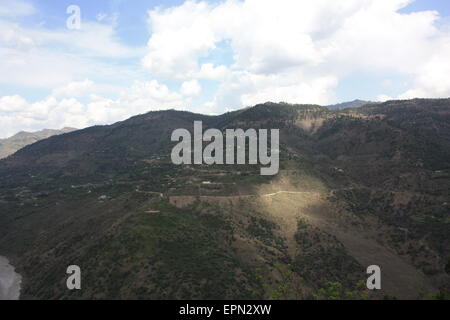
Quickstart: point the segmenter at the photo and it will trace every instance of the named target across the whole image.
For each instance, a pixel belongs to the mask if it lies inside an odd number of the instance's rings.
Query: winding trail
[[[318,194],[320,193],[308,192],[302,192],[286,191],[278,191],[278,192],[267,194],[261,195],[261,197],[270,197],[275,196],[281,194]]]

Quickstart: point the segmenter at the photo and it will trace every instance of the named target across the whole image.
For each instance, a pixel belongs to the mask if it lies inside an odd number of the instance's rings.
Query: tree
[[[364,281],[359,281],[356,286],[355,290],[345,290],[340,282],[327,282],[324,287],[318,290],[316,294],[313,295],[316,300],[364,300],[368,299],[368,293],[365,287]]]
[[[304,279],[292,270],[292,266],[283,267],[281,264],[275,264],[273,267],[281,279],[272,285],[264,281],[269,278],[269,271],[258,268],[256,271],[256,277],[258,284],[258,289],[254,291],[254,295],[258,298],[272,300],[297,300],[302,299],[304,295],[303,289],[303,283]]]

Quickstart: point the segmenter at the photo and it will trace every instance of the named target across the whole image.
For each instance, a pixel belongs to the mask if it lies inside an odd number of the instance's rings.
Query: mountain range
[[[174,110],[149,112],[109,126],[98,126],[50,137],[27,146],[0,162],[0,252],[11,260],[23,279],[22,299],[400,299],[430,297],[450,289],[450,99],[414,99],[362,105],[354,108],[332,109],[316,105],[300,105],[267,103],[217,116],[210,116]],[[280,173],[275,176],[261,176],[256,165],[173,165],[169,156],[175,143],[170,140],[173,129],[184,128],[192,132],[194,121],[202,121],[204,128],[280,129]],[[68,291],[66,287],[66,267],[74,264],[81,267],[83,291]],[[365,287],[367,266],[378,265],[382,273],[382,290],[368,292]]]
[[[0,159],[6,158],[8,156],[14,153],[20,149],[30,144],[32,144],[40,140],[48,138],[52,136],[66,133],[71,132],[77,130],[77,129],[65,127],[64,129],[58,130],[46,129],[36,132],[26,132],[22,131],[13,136],[9,138],[4,139],[0,139]]]

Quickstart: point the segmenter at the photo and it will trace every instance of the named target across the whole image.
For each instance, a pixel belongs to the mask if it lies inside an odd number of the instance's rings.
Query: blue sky
[[[416,0],[400,11],[402,12],[409,13],[413,12],[429,10],[435,10],[439,12],[442,16],[449,16],[450,14],[450,7],[447,0]]]
[[[25,130],[71,126],[82,128],[90,125],[111,123],[146,111],[172,108],[215,114],[267,101],[301,103],[331,104],[355,99],[378,100],[450,96],[450,58],[450,4],[444,0],[372,0],[364,1],[350,0],[337,2],[332,0],[305,1],[299,0],[230,0],[216,1],[72,0],[0,0],[0,72],[5,76],[0,79],[0,138]],[[65,11],[72,4],[81,9],[81,30],[70,30],[65,26],[69,15]]]

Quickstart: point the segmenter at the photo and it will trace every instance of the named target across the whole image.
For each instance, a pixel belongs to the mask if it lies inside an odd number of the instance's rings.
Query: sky
[[[208,114],[218,114],[269,101],[326,105],[357,99],[380,101],[397,99],[450,97],[450,4],[448,0],[227,0],[215,1],[151,0],[0,0],[0,139],[22,131],[36,131],[44,128],[85,127],[112,123],[154,110],[176,109]],[[79,19],[68,9],[74,6],[79,9]]]

